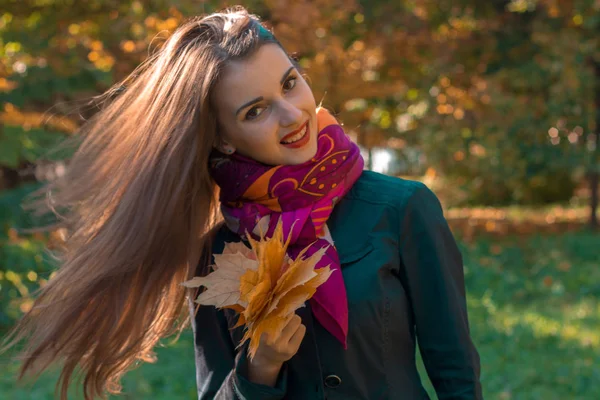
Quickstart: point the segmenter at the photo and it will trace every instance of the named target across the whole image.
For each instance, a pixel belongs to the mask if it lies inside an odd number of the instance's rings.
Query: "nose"
[[[288,101],[284,100],[280,104],[280,125],[283,127],[293,127],[299,125],[302,121],[302,111],[292,103]]]

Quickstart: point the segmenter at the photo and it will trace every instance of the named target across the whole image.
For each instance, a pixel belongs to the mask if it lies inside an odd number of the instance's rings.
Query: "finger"
[[[306,331],[306,326],[302,324],[301,324],[289,341],[289,347],[294,350],[293,351],[294,355],[296,353],[305,335]]]
[[[295,314],[291,314],[287,316],[285,321],[284,321],[282,330],[278,333],[274,332],[268,333],[269,332],[264,332],[261,337],[261,342],[262,342],[269,346],[273,346],[279,342],[283,331],[287,328],[289,324],[294,318]],[[288,341],[290,336],[294,333],[292,331],[288,337]],[[284,342],[287,343],[287,340]]]
[[[283,343],[287,344],[291,338],[297,330],[301,323],[302,322],[301,317],[294,313],[290,319],[287,324],[282,331],[280,335],[278,340],[279,340]]]

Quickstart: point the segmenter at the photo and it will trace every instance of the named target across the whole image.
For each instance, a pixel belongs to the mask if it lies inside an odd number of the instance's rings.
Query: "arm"
[[[429,376],[440,400],[478,400],[483,398],[479,379],[480,371],[479,356],[471,340],[469,329],[466,304],[462,257],[446,221],[440,204],[433,192],[423,185],[417,189],[408,201],[406,212],[401,221],[400,249],[402,266],[400,275],[406,287],[412,307],[419,347]]]
[[[223,313],[211,306],[200,306],[195,314],[197,304],[190,299],[189,303],[194,341],[197,387],[199,400],[209,399],[232,400],[274,400],[283,399],[286,391],[287,369],[284,365],[278,377],[271,371],[263,372],[260,379],[270,380],[275,383],[275,387],[251,382],[248,378],[249,374],[246,353],[246,344],[236,354],[234,345],[231,338],[227,321]]]

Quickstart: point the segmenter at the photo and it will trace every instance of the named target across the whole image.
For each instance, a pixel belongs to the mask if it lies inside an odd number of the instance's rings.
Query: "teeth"
[[[284,141],[282,141],[282,143],[289,144],[293,143],[301,139],[306,133],[308,126],[307,124],[304,129],[302,131],[288,139]]]

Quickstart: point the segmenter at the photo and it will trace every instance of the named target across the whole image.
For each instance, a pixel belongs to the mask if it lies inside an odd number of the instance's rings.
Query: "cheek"
[[[299,96],[302,100],[302,103],[308,106],[310,106],[315,105],[315,109],[316,108],[314,95],[312,91],[306,82],[306,81],[302,80],[298,91],[299,92]]]
[[[267,147],[270,147],[274,145],[277,134],[277,125],[269,120],[246,129],[240,136],[240,141],[243,145],[245,147],[259,152]]]

